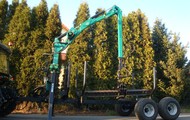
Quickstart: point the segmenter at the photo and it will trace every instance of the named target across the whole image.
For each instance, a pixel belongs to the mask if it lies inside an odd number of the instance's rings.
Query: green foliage
[[[34,83],[35,79],[34,78],[36,77],[33,77],[34,70],[35,68],[33,67],[35,63],[33,62],[34,60],[33,56],[29,56],[25,57],[21,63],[20,69],[21,69],[19,76],[17,76],[17,81],[19,81],[18,89],[21,91],[19,91],[21,95],[27,95],[31,90],[31,88],[34,88]],[[34,79],[31,79],[32,78]]]
[[[35,59],[32,62],[34,63],[34,67],[33,65],[34,70],[32,76],[31,74],[31,79],[35,80],[33,82],[33,86],[36,87],[40,85],[41,85],[45,84],[43,83],[43,79],[45,75],[45,72],[42,70],[47,69],[48,69],[52,59],[52,56],[50,55],[51,56],[45,55],[42,54],[50,52],[46,50],[48,49],[41,48],[40,50],[40,48],[36,50],[33,57]]]
[[[91,39],[91,33],[90,28],[88,28],[85,30],[75,39],[74,43],[69,46],[68,55],[68,57],[71,63],[72,63],[72,67],[71,74],[72,72],[71,79],[71,84],[72,88],[74,86],[75,72],[78,67],[78,79],[80,80],[79,84],[79,88],[81,88],[83,75],[83,71],[84,61],[89,61],[91,59],[89,55],[89,42]],[[89,9],[87,4],[86,3],[82,3],[80,6],[76,16],[76,19],[74,21],[74,25],[75,27],[80,25],[83,22],[88,19],[90,15],[89,14]]]
[[[125,16],[123,21],[125,25],[124,26],[123,36],[124,42],[124,49],[125,67],[125,75],[127,75],[127,78],[126,78],[121,81],[131,86],[133,83],[136,88],[146,88],[151,89],[152,87],[152,74],[153,76],[152,70],[154,66],[153,56],[154,56],[152,47],[152,43],[150,35],[150,32],[146,17],[145,16],[139,9],[135,12],[130,13],[126,18]]]
[[[61,21],[60,17],[59,6],[57,4],[53,4],[55,5],[51,8],[47,21],[45,31],[45,35],[47,36],[48,40],[52,41],[53,43],[54,38],[60,35],[61,33],[62,28],[61,25]]]
[[[8,8],[8,2],[5,0],[1,0],[0,3],[0,17],[1,15],[0,20],[0,34],[1,32],[0,36],[0,40],[1,42],[4,38],[5,33],[7,28],[6,27],[7,25],[6,20],[6,16]]]
[[[9,33],[6,36],[6,40],[11,41],[14,43],[14,47],[18,49],[23,52],[26,48],[27,47],[25,47],[28,41],[27,41],[30,35],[30,20],[31,22],[30,10],[28,6],[27,7],[26,3],[21,3],[16,9],[15,13],[11,21],[10,22],[8,30]]]
[[[116,85],[117,81],[117,77],[118,63],[118,43],[117,45],[118,41],[117,26],[118,23],[117,16],[113,16],[105,20],[106,24],[107,37],[107,41],[106,39],[108,45],[107,46],[107,53],[108,51],[107,55],[109,55],[108,60],[111,60],[108,62],[112,64],[106,64],[108,65],[107,68],[109,65],[109,72],[108,72],[111,76],[108,75],[109,80],[107,84],[108,84],[108,88],[107,86],[108,89],[117,87]]]
[[[27,4],[25,0],[24,0],[20,3],[19,4],[17,0],[14,0],[11,5],[9,5],[10,10],[7,14],[7,17],[12,20],[10,20],[10,24],[8,26],[8,32],[5,36],[4,42],[6,45],[9,41],[13,42],[13,46],[11,48],[12,52],[11,59],[11,73],[14,77],[16,81],[19,92],[22,95],[27,95],[29,91],[30,91],[35,87],[41,84],[42,84],[42,78],[43,72],[38,70],[42,67],[46,65],[46,61],[50,62],[51,58],[44,58],[43,53],[47,52],[51,52],[52,42],[52,41],[46,39],[52,37],[51,39],[55,38],[54,37],[59,35],[61,31],[61,24],[59,12],[58,7],[58,5],[54,5],[50,12],[50,16],[48,17],[49,12],[48,14],[47,4],[45,0],[42,0],[40,4],[36,7],[34,7],[31,11]],[[48,33],[46,26],[55,26],[53,27],[57,29],[54,31],[51,29],[52,34],[50,36],[46,36],[45,31]],[[55,21],[51,22],[45,22],[51,19]],[[26,88],[27,89],[22,89],[22,88]]]
[[[151,39],[149,27],[147,19],[145,15],[139,10],[138,9],[137,14],[139,23],[140,31],[140,35],[139,39],[140,43],[140,47],[142,48],[142,63],[141,63],[143,67],[142,72],[143,74],[141,79],[143,80],[143,88],[150,89],[153,87],[152,81],[154,80],[152,78],[153,74],[153,67],[155,66],[154,63],[153,56],[154,58],[154,52],[152,47],[152,43],[153,44]]]
[[[165,96],[172,96],[178,99],[179,101],[181,98],[180,94],[181,95],[183,91],[184,87],[184,80],[182,76],[183,74],[183,69],[187,60],[185,57],[185,50],[182,46],[181,43],[178,43],[180,39],[178,35],[174,34],[168,34],[164,24],[160,23],[162,22],[158,20],[155,23],[155,27],[154,25],[152,36],[155,55],[154,59],[155,59],[157,70],[158,86],[158,90],[156,94],[154,95],[159,99]]]
[[[16,10],[16,8],[19,4],[19,0],[12,0],[12,4],[9,5],[9,7],[7,15],[7,23],[9,24],[11,19],[12,19],[13,16]]]
[[[127,69],[132,70],[128,72],[129,75],[134,74],[134,78],[133,81],[136,86],[137,87],[142,86],[142,72],[143,66],[142,61],[143,63],[142,56],[143,58],[142,49],[141,45],[142,46],[141,39],[139,38],[143,38],[140,35],[140,24],[138,20],[138,16],[137,16],[136,12],[131,12],[127,17],[127,21],[129,28],[129,35],[124,38],[124,40],[128,40],[125,43],[130,45],[124,45],[126,46],[130,46],[131,49],[132,47],[131,51],[129,50],[128,49],[128,54],[126,53],[125,55],[126,59],[126,64]],[[130,57],[128,59],[128,55],[129,53],[130,55]]]
[[[123,61],[125,65],[121,71],[120,70],[120,74],[121,74],[126,77],[119,82],[122,82],[128,85],[127,87],[130,87],[132,84],[132,76],[131,76],[132,74],[134,63],[132,55],[133,51],[134,51],[133,46],[132,40],[129,40],[132,38],[130,38],[132,34],[129,26],[129,22],[128,17],[124,16],[123,19],[123,48],[124,52],[123,50],[124,59]]]
[[[169,45],[168,52],[167,54],[168,58],[166,62],[161,61],[161,67],[162,65],[164,75],[166,76],[168,81],[165,81],[166,85],[167,85],[164,92],[168,95],[170,95],[179,99],[180,101],[181,97],[180,95],[182,94],[184,86],[184,80],[182,78],[182,70],[185,64],[185,62],[184,62],[186,58],[183,56],[185,56],[185,52],[183,47],[177,42],[179,42],[179,38],[175,33],[173,36],[173,39]]]
[[[40,4],[36,7],[33,8],[32,13],[32,23],[31,23],[33,28],[30,29],[32,29],[31,34],[30,40],[28,45],[27,48],[28,54],[33,55],[35,52],[35,50],[40,49],[44,47],[45,39],[46,41],[45,31],[46,21],[48,17],[48,10],[46,1],[42,0]]]
[[[190,93],[190,86],[189,88],[190,84],[190,62],[189,60],[186,66],[185,66],[182,72],[182,78],[184,81],[184,83],[183,94],[179,95],[181,96],[181,103],[183,103],[185,105],[189,104],[190,96],[189,91]]]
[[[23,73],[21,72],[22,70],[21,66],[24,59],[27,55],[27,51],[26,53],[28,41],[30,34],[30,26],[31,20],[30,9],[24,1],[21,3],[20,3],[16,9],[15,13],[12,18],[8,27],[8,34],[6,34],[5,42],[8,43],[6,42],[12,41],[14,45],[12,48],[13,53],[15,53],[16,54],[12,54],[12,60],[15,60],[13,61],[12,61],[11,65],[15,67],[12,70],[11,74],[12,72],[15,78],[16,76],[17,84],[18,82],[17,88],[21,88],[23,87],[21,83],[25,83],[25,79],[21,77]],[[28,83],[30,86],[29,82]],[[18,62],[15,62],[16,61]],[[15,72],[17,73],[14,73]]]
[[[46,21],[48,17],[48,11],[47,2],[44,0],[42,0],[38,6],[33,8],[32,11],[32,27],[33,25],[35,29],[36,27],[39,28],[44,28],[46,24]]]
[[[107,38],[106,21],[104,20],[101,21],[95,24],[93,31],[93,36],[94,45],[93,60],[93,66],[94,82],[93,86],[90,86],[94,89],[110,89],[113,87],[113,83],[114,83],[112,78],[113,76],[111,73],[111,68],[112,62],[111,57],[110,59],[111,54],[109,50],[109,41]],[[97,13],[103,11],[100,9],[98,9],[96,13],[97,15]]]
[[[157,19],[155,22],[155,24],[153,28],[152,35],[153,46],[154,52],[154,60],[156,63],[157,76],[158,82],[158,87],[155,95],[154,96],[159,99],[160,99],[165,96],[167,95],[162,91],[164,91],[166,86],[168,86],[162,81],[165,80],[166,82],[166,76],[164,76],[163,70],[160,63],[161,61],[166,62],[167,60],[168,45],[169,43],[168,38],[169,40],[167,30],[165,26],[161,21]]]
[[[168,45],[167,47],[169,40],[168,42],[169,33],[168,35],[167,30],[164,23],[163,25],[161,21],[162,20],[157,19],[154,24],[155,24],[153,28],[152,35],[153,46],[155,57],[154,55],[154,59],[157,65],[157,70],[159,65],[158,65],[160,61],[166,61],[167,59],[167,49]]]
[[[123,17],[123,47],[124,57],[123,62],[125,63],[124,68],[119,72],[123,75],[128,76],[120,81],[119,82],[127,84],[127,88],[129,89],[134,87],[140,89],[138,88],[152,89],[152,81],[153,67],[156,65],[158,82],[158,90],[153,96],[159,99],[165,96],[172,96],[177,98],[180,100],[185,100],[190,91],[189,86],[189,63],[185,66],[187,60],[185,57],[186,51],[179,41],[180,40],[179,35],[168,33],[166,27],[160,20],[156,19],[152,32],[152,37],[150,34],[151,32],[149,28],[146,16],[139,10],[127,14],[129,15]],[[59,36],[62,31],[59,7],[56,3],[48,13],[47,3],[45,0],[41,0],[39,5],[30,9],[25,0],[19,3],[19,0],[13,0],[12,4],[8,5],[6,0],[1,0],[0,3],[0,33],[1,31],[0,40],[7,44],[10,40],[14,44],[11,48],[12,54],[10,59],[11,61],[11,73],[16,79],[17,87],[21,95],[26,95],[34,88],[39,85],[43,84],[42,77],[45,74],[40,70],[43,66],[48,67],[51,60],[51,56],[43,56],[43,53],[51,52],[52,47],[52,43],[55,37]],[[83,31],[69,47],[68,58],[72,65],[71,74],[71,90],[74,90],[74,83],[76,68],[78,68],[78,72],[79,88],[82,88],[83,72],[84,61],[88,61],[87,76],[87,84],[88,89],[111,89],[116,88],[118,63],[117,48],[117,17],[115,16],[101,21]],[[74,27],[78,26],[90,17],[89,7],[87,3],[82,3],[80,6],[74,21]],[[98,9],[97,12],[103,11],[102,9]]]

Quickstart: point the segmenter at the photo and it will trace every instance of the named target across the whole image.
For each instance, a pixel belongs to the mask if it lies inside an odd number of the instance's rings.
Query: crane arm
[[[110,17],[114,15],[117,15],[118,21],[118,58],[122,58],[123,57],[122,48],[122,12],[120,8],[118,6],[114,5],[109,11],[103,11],[91,17],[87,20],[78,26],[74,28],[74,27],[72,28],[67,32],[63,34],[56,38],[55,37],[54,44],[54,49],[53,64],[49,67],[52,69],[58,69],[58,66],[59,52],[64,49],[68,47],[68,45],[72,43],[78,35],[80,35],[81,32],[90,26],[100,21]],[[66,36],[67,38],[66,42],[62,43],[61,41],[60,43],[61,38],[63,37]]]

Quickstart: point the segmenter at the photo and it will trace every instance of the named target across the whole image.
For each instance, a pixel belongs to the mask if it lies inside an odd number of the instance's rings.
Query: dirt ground
[[[104,116],[113,115],[117,115],[113,107],[109,108],[109,109],[104,106],[82,106],[82,108],[76,108],[75,106],[71,105],[55,105],[54,112],[55,114],[62,115],[67,115],[71,116],[72,115],[93,115]],[[25,114],[47,114],[48,112],[48,104],[39,105],[36,103],[29,103],[25,102],[21,104],[18,104],[16,108],[12,113]]]

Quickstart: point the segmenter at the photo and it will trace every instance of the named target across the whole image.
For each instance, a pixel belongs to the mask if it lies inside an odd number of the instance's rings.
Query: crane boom
[[[54,39],[54,46],[53,44],[54,49],[53,62],[51,66],[50,65],[50,70],[57,70],[58,68],[59,55],[60,51],[68,47],[68,45],[70,45],[81,32],[90,26],[100,21],[110,17],[114,15],[117,15],[118,25],[118,52],[119,64],[121,61],[119,60],[123,57],[122,48],[122,12],[120,8],[118,6],[114,5],[111,9],[106,12],[107,11],[103,11],[91,17],[87,20],[83,22],[83,23],[76,27],[71,28],[68,32],[65,33]],[[65,36],[67,36],[67,38],[66,42],[63,43],[61,42],[60,41],[61,38]]]

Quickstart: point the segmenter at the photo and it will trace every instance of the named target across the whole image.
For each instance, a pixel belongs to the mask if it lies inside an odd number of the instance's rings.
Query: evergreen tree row
[[[41,0],[38,6],[31,8],[27,5],[26,0],[22,0],[20,4],[18,0],[13,0],[9,6],[6,0],[1,0],[0,5],[4,9],[2,15],[6,15],[4,19],[5,22],[1,24],[5,26],[1,33],[5,33],[1,40],[4,44],[8,44],[8,42],[12,42],[14,44],[11,47],[12,54],[10,60],[11,69],[10,71],[14,78],[16,82],[16,86],[19,91],[19,95],[28,95],[29,92],[37,86],[43,84],[43,71],[39,70],[46,64],[46,61],[51,61],[50,57],[43,56],[43,53],[51,52],[52,44],[53,39],[61,33],[61,22],[59,10],[59,6],[56,4],[48,11],[47,3],[45,0]]]
[[[153,89],[153,68],[157,69],[156,70],[157,78],[157,90],[154,95],[155,99],[159,99],[165,96],[171,96],[176,98],[182,101],[186,97],[182,94],[185,90],[186,77],[185,79],[184,74],[187,78],[189,75],[183,72],[188,70],[186,65],[187,59],[185,56],[187,50],[179,43],[180,38],[177,34],[172,32],[168,33],[167,29],[161,20],[157,19],[154,24],[153,29],[154,30],[150,30],[147,18],[144,13],[141,12],[141,10],[138,10],[128,14],[128,16],[123,16],[123,40],[124,44],[123,47],[124,57],[123,61],[124,63],[124,67],[120,72],[126,77],[119,81],[120,83],[124,83],[128,89]],[[74,86],[75,71],[78,70],[78,76],[82,86],[83,74],[83,62],[88,60],[87,77],[87,89],[113,89],[117,87],[117,69],[118,65],[117,52],[117,17],[113,15],[113,17],[103,20],[90,27],[85,31],[76,39],[74,43],[70,45],[68,56],[72,64],[72,85]],[[89,8],[87,3],[82,3],[80,6],[74,21],[74,26],[76,27],[89,18]],[[96,13],[102,11],[102,9],[97,9]]]
[[[128,89],[152,89],[153,83],[153,68],[155,67],[157,71],[157,90],[153,96],[158,99],[167,96],[171,96],[177,98],[178,100],[185,101],[189,91],[189,64],[186,65],[188,59],[185,57],[186,49],[179,43],[180,38],[178,34],[166,31],[167,29],[161,20],[157,19],[155,22],[152,31],[150,29],[147,18],[141,10],[137,10],[128,14],[127,16],[123,16],[123,48],[124,56],[123,61],[124,67],[119,73],[126,77],[122,79],[118,82],[125,84]],[[42,78],[43,72],[39,70],[41,67],[45,66],[47,61],[51,62],[51,57],[43,56],[43,53],[51,52],[52,44],[55,37],[60,35],[61,31],[61,21],[60,16],[59,7],[56,3],[48,12],[47,2],[45,0],[41,0],[38,6],[31,8],[28,6],[26,0],[22,0],[20,4],[18,0],[13,0],[10,5],[6,0],[1,0],[0,3],[0,40],[6,45],[9,41],[13,42],[13,46],[11,46],[12,53],[11,58],[11,68],[10,72],[14,77],[16,82],[16,86],[19,90],[19,94],[26,95],[37,86],[43,84]],[[68,52],[68,61],[70,61],[72,65],[71,74],[71,91],[74,87],[74,81],[76,77],[76,69],[78,69],[79,88],[82,87],[84,61],[88,61],[87,73],[87,89],[115,89],[117,86],[117,71],[118,67],[117,48],[117,17],[113,16],[88,27],[87,29],[80,34],[70,46]],[[82,3],[79,8],[73,23],[75,28],[90,17],[90,11],[87,3]],[[96,12],[97,13],[104,10],[99,8]]]

